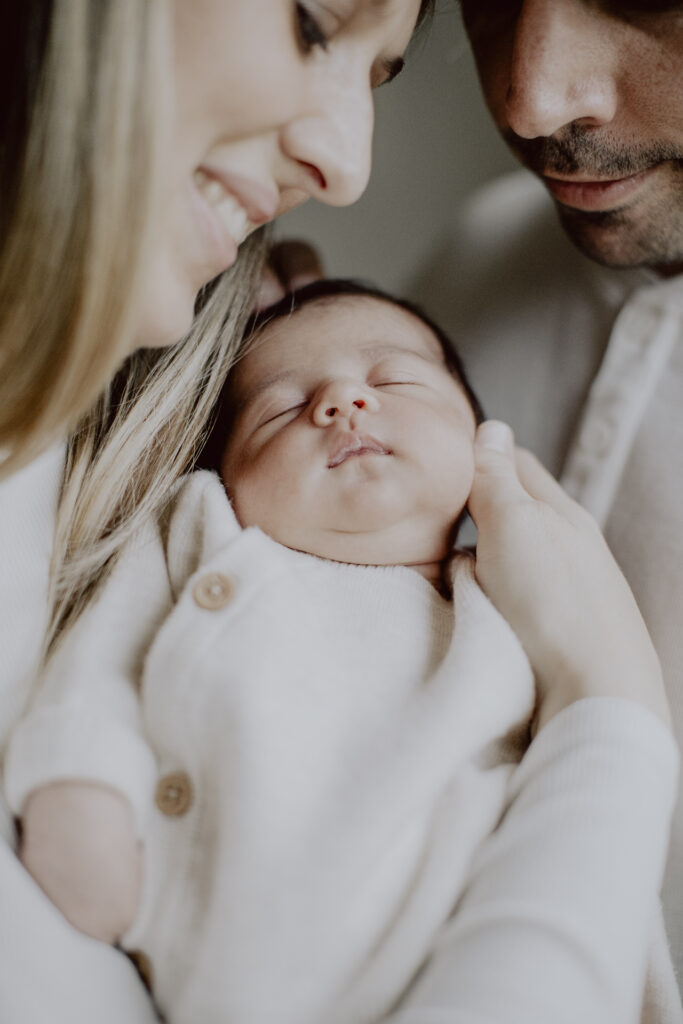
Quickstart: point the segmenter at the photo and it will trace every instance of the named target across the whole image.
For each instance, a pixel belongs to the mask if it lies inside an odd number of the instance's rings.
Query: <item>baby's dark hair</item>
[[[320,279],[288,293],[276,303],[256,313],[250,320],[245,331],[242,353],[248,351],[248,343],[275,320],[294,314],[305,306],[314,303],[324,303],[339,297],[364,297],[376,299],[405,310],[424,323],[439,343],[446,367],[461,386],[469,402],[478,425],[485,419],[484,411],[467,377],[462,361],[449,337],[420,307],[408,300],[397,298],[373,285],[354,279]],[[195,468],[220,469],[226,438],[231,428],[234,410],[230,398],[231,375],[229,374],[220,396],[206,442],[198,458]]]

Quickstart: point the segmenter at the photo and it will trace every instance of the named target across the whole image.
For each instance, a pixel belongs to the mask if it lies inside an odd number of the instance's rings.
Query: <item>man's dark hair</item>
[[[408,300],[397,298],[373,285],[354,279],[319,279],[289,293],[276,303],[258,312],[250,319],[245,332],[245,340],[255,336],[267,326],[280,318],[290,316],[309,304],[325,302],[340,297],[362,297],[375,299],[405,310],[424,323],[439,343],[446,367],[461,386],[468,399],[478,425],[486,418],[482,407],[468,380],[463,364],[450,338],[420,307]],[[195,468],[207,468],[219,471],[226,439],[232,426],[233,410],[230,394],[230,373],[219,399],[206,442],[195,464]]]
[[[417,26],[421,25],[424,19],[428,16],[433,15],[435,7],[435,0],[421,0],[420,10],[418,15]]]

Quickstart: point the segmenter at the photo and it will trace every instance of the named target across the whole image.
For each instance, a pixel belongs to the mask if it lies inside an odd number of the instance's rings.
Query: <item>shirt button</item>
[[[192,783],[188,775],[183,772],[172,772],[160,778],[156,786],[155,801],[158,808],[163,814],[170,816],[180,816],[186,813],[191,805],[193,797],[193,790]]]
[[[221,610],[231,601],[234,591],[232,580],[220,573],[209,573],[196,582],[193,589],[193,597],[198,606],[207,610]]]

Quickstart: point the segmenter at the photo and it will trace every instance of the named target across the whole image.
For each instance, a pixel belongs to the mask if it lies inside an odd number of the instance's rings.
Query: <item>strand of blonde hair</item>
[[[159,515],[168,500],[174,483],[191,465],[202,442],[208,422],[237,349],[252,305],[265,251],[265,232],[261,232],[243,244],[237,264],[207,290],[192,329],[185,341],[167,350],[142,350],[134,355],[70,439],[57,521],[51,578],[50,617],[44,652],[48,655],[56,640],[84,610],[113,565],[122,546],[148,517]]]

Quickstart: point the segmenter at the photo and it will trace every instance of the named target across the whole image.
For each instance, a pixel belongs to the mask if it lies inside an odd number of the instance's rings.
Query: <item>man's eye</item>
[[[328,40],[318,21],[305,4],[296,2],[295,10],[297,30],[300,46],[304,53],[309,53],[316,47],[320,47],[323,51],[327,50]]]

